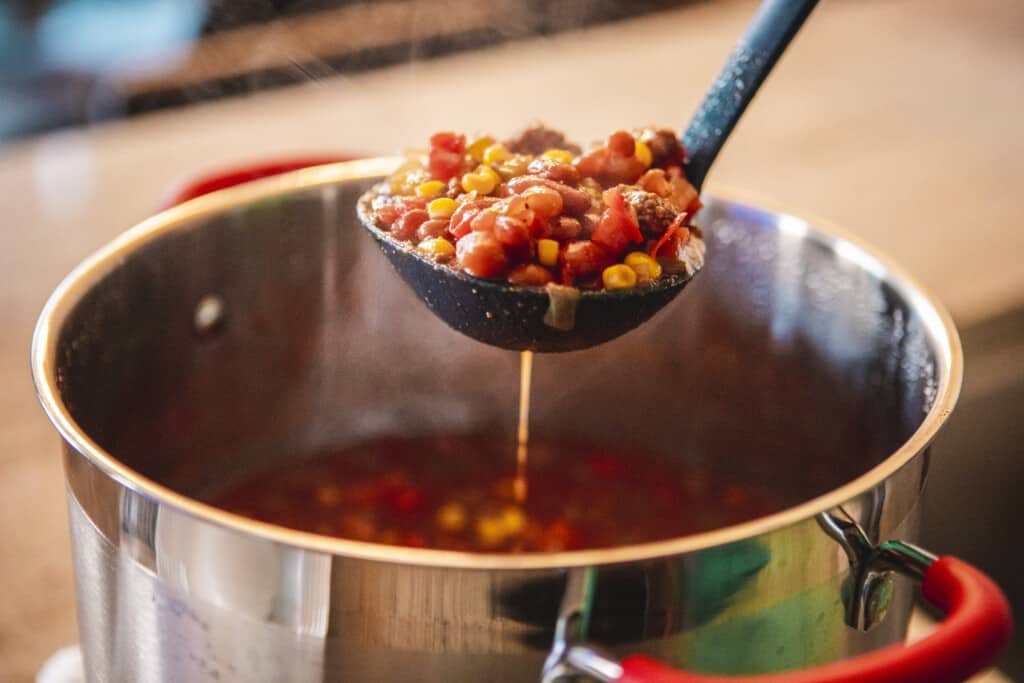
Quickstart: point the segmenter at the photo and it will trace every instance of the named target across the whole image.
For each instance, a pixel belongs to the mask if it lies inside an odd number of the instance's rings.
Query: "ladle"
[[[430,309],[450,327],[481,342],[506,349],[557,352],[584,349],[613,339],[642,324],[675,298],[694,276],[683,274],[664,276],[651,286],[620,290],[581,291],[575,303],[574,323],[570,329],[557,329],[544,320],[551,306],[557,304],[545,288],[514,286],[503,282],[483,280],[438,263],[413,249],[411,245],[394,239],[374,225],[367,202],[359,202],[360,219],[400,275]],[[818,0],[764,0],[695,114],[682,139],[688,155],[684,165],[687,178],[700,191],[709,169],[749,103]]]

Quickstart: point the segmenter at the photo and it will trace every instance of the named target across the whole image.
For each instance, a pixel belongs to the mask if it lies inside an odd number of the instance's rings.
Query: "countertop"
[[[277,155],[338,151],[384,153],[419,144],[436,128],[473,129],[482,123],[500,135],[535,117],[568,130],[577,139],[590,140],[613,128],[655,123],[679,125],[689,116],[755,5],[739,1],[700,4],[620,23],[356,75],[323,78],[301,86],[48,135],[0,148],[0,269],[4,274],[0,313],[7,323],[0,337],[0,527],[0,575],[6,588],[0,606],[0,680],[29,681],[49,653],[76,640],[69,543],[56,438],[35,402],[28,369],[28,351],[32,325],[49,292],[82,257],[154,210],[167,186],[193,173]],[[794,210],[824,217],[878,247],[938,295],[961,325],[970,325],[1024,303],[1024,235],[1017,193],[1024,176],[1024,137],[1020,125],[1024,94],[1024,5],[1014,0],[892,0],[885,2],[834,0],[821,5],[752,106],[717,165],[708,189],[737,185]]]

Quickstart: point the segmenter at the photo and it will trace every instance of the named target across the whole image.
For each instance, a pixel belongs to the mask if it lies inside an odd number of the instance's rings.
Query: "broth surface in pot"
[[[781,509],[784,502],[766,491],[730,484],[683,461],[641,452],[625,452],[563,441],[530,439],[529,497],[518,503],[508,455],[509,439],[481,436],[384,437],[260,471],[213,494],[209,502],[237,514],[300,530],[369,542],[451,550],[494,552],[544,552],[634,544],[674,538],[749,520]]]

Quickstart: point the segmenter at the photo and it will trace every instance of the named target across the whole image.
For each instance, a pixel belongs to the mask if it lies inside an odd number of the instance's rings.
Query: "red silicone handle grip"
[[[313,166],[345,161],[360,158],[359,155],[317,156],[288,158],[244,166],[200,177],[189,182],[183,186],[178,186],[168,190],[161,202],[161,209],[166,209],[194,198],[222,189],[254,180]]]
[[[621,683],[959,683],[987,667],[1006,644],[1013,626],[1008,603],[999,588],[979,570],[953,557],[946,556],[932,563],[923,574],[922,591],[927,601],[948,615],[930,635],[908,646],[895,645],[862,656],[812,669],[751,676],[712,676],[680,672],[647,657],[631,656],[622,661],[623,675],[617,679]]]

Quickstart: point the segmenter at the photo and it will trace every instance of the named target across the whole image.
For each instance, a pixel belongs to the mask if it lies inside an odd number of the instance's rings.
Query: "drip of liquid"
[[[519,503],[524,503],[527,497],[527,485],[526,470],[528,454],[530,390],[532,371],[532,361],[533,353],[529,351],[521,351],[521,358],[520,397],[517,434],[516,475],[514,480],[513,489],[515,500]]]

